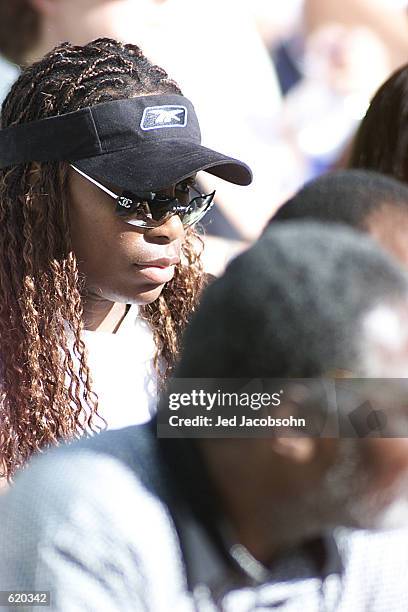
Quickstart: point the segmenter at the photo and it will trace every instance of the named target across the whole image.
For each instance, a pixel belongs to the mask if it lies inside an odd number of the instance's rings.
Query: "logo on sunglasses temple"
[[[122,207],[127,209],[131,208],[132,204],[132,199],[130,199],[124,196],[120,196],[117,201],[118,204]]]

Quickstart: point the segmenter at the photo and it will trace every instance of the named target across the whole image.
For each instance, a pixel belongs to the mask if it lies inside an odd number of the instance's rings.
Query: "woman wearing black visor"
[[[156,384],[170,373],[178,353],[180,336],[196,305],[204,280],[194,227],[211,207],[214,193],[201,194],[195,186],[196,173],[203,170],[243,186],[251,182],[251,172],[245,164],[201,146],[199,124],[191,103],[162,69],[151,64],[137,47],[101,38],[80,48],[65,43],[23,72],[3,104],[0,137],[0,377],[3,395],[1,409],[2,475],[9,477],[40,448],[105,427],[120,427],[144,421],[154,412]]]

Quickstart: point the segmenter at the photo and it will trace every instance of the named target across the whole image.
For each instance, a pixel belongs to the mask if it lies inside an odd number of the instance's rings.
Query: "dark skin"
[[[262,563],[269,565],[280,552],[318,535],[335,524],[353,527],[370,528],[369,520],[373,520],[401,495],[399,484],[403,478],[408,484],[408,440],[404,438],[364,439],[357,440],[361,461],[360,469],[366,477],[366,484],[353,490],[353,482],[350,483],[350,493],[359,503],[366,504],[372,514],[369,519],[363,510],[359,525],[352,523],[346,511],[347,496],[343,503],[332,502],[326,497],[322,499],[322,482],[326,473],[338,460],[338,452],[344,441],[336,439],[289,437],[238,440],[206,439],[199,442],[212,481],[218,491],[225,514],[234,530],[237,540],[242,544]]]
[[[399,208],[385,204],[380,207],[367,218],[364,223],[364,229],[401,263],[406,268],[408,268],[408,247],[406,238],[408,227],[408,218],[407,209],[402,206]]]
[[[265,564],[270,564],[279,552],[292,544],[288,530],[282,525],[272,528],[276,507],[283,504],[299,504],[299,499],[306,487],[317,488],[325,470],[334,461],[336,450],[333,440],[297,438],[261,438],[242,440],[201,440],[201,447],[211,478],[218,492],[225,512],[235,532],[237,540],[247,548],[256,559]]]
[[[70,170],[69,181],[70,209],[70,218],[73,249],[76,255],[80,272],[86,280],[83,292],[84,321],[85,329],[115,332],[125,315],[127,304],[149,304],[158,298],[165,284],[173,278],[175,266],[180,260],[181,248],[185,232],[180,218],[175,214],[163,224],[153,229],[142,229],[129,224],[115,214],[115,204],[112,198],[73,170]],[[178,196],[176,184],[160,192],[171,197]],[[120,195],[120,190],[110,185],[105,185]]]

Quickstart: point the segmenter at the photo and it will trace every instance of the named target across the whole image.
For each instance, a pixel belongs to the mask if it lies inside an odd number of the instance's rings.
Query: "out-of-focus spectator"
[[[306,437],[293,425],[269,437],[207,439],[159,438],[155,423],[109,433],[59,449],[35,460],[0,503],[0,589],[51,591],[53,611],[92,610],[164,612],[282,610],[358,610],[406,612],[408,605],[405,576],[408,560],[407,529],[388,532],[357,531],[352,528],[379,530],[408,524],[408,440]],[[408,279],[401,269],[371,241],[350,229],[316,224],[295,223],[274,227],[247,253],[233,261],[223,278],[212,283],[186,336],[185,353],[177,373],[181,376],[228,378],[237,376],[320,377],[331,367],[344,367],[369,377],[374,371],[366,365],[368,351],[371,358],[373,329],[369,324],[383,307],[392,323],[401,324],[400,341],[387,348],[400,365],[407,367],[407,320],[400,311],[407,308]],[[309,418],[327,415],[327,403],[314,394],[308,403],[298,400],[296,409]],[[390,433],[407,420],[406,393],[397,410],[384,403]],[[280,409],[294,411],[294,405],[284,400]],[[338,407],[338,419],[347,418],[343,406]],[[375,348],[378,353],[386,347],[384,341]]]
[[[251,4],[254,10],[259,12],[261,30],[273,55],[283,90],[286,95],[282,120],[284,130],[293,141],[293,145],[306,160],[305,178],[319,174],[337,162],[359,124],[374,92],[395,67],[404,62],[408,52],[408,19],[406,13],[406,2],[354,0],[342,2],[320,0],[290,1],[287,7],[275,7],[273,3],[258,0]]]
[[[391,175],[407,183],[408,179],[408,64],[394,73],[380,88],[374,97],[360,126],[353,143],[350,157],[349,166],[353,168],[363,168],[375,170]]]
[[[338,24],[331,24],[315,33],[308,40],[303,60],[304,78],[290,92],[286,101],[283,116],[284,128],[292,134],[296,145],[309,162],[308,172],[311,177],[327,169],[340,154],[355,131],[367,107],[372,94],[378,86],[389,74],[390,68],[385,48],[381,41],[367,28],[348,29]]]
[[[370,29],[383,43],[389,56],[391,69],[395,69],[406,61],[408,53],[408,21],[407,10],[408,2],[404,0],[341,0],[305,0],[304,18],[306,30],[310,33],[314,33],[329,23],[341,24],[348,28],[363,27]]]
[[[283,114],[283,128],[293,140],[294,146],[306,160],[306,177],[312,177],[327,169],[340,157],[363,117],[371,96],[379,85],[401,61],[408,51],[408,21],[401,7],[391,7],[383,2],[368,3],[364,0],[349,3],[346,15],[343,3],[312,1],[306,0],[301,11],[298,6],[290,28],[286,27],[286,38],[272,41],[272,51],[279,73],[281,83],[287,94]],[[393,54],[390,44],[391,34],[395,29],[400,33],[399,40],[392,41],[399,51]],[[273,22],[273,10],[270,4],[269,20]]]
[[[344,223],[354,228],[368,233],[399,260],[408,269],[408,187],[399,181],[372,171],[354,170],[346,170],[329,173],[309,183],[290,200],[283,205],[272,218],[269,225],[284,221],[303,220],[313,220],[326,223]]]
[[[41,0],[37,4],[36,0],[1,0],[0,5],[0,53],[11,62],[17,65],[22,65],[28,57],[31,49],[37,45],[40,34],[41,21],[39,12],[36,6],[41,4]]]

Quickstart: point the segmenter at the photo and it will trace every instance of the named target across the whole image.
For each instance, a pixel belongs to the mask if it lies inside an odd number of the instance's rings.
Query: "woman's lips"
[[[135,266],[139,272],[141,274],[148,280],[153,283],[161,285],[170,281],[173,277],[176,263],[179,263],[179,259],[175,257],[164,258],[139,264],[135,264]]]

